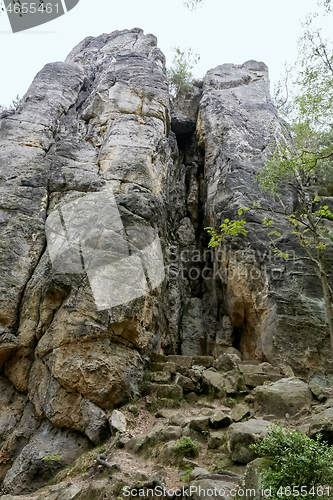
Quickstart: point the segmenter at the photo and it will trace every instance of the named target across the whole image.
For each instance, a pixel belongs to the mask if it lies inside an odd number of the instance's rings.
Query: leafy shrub
[[[200,58],[199,55],[193,52],[192,49],[184,50],[179,48],[175,48],[175,53],[173,61],[173,65],[168,70],[168,77],[170,81],[170,91],[173,97],[177,98],[185,95],[190,89],[192,84],[193,76],[192,71],[195,65],[199,62]]]
[[[195,441],[188,437],[180,437],[176,442],[173,448],[173,449],[178,456],[190,458],[194,458],[198,456],[199,452],[199,444]]]
[[[263,473],[262,478],[263,487],[271,490],[273,495],[269,498],[281,500],[299,497],[304,499],[331,498],[328,493],[329,486],[333,484],[333,448],[326,444],[319,435],[313,440],[300,432],[282,428],[278,426],[272,426],[267,436],[250,447],[261,457],[269,457],[271,461],[268,469]]]
[[[205,229],[208,233],[211,238],[208,246],[213,248],[218,246],[219,244],[224,242],[230,237],[237,237],[238,235],[245,236],[249,233],[245,228],[246,224],[246,220],[235,220],[225,219],[223,223],[219,227],[217,231],[212,227],[206,227]]]

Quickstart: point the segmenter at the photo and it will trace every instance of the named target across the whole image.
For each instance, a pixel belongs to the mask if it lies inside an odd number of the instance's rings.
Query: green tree
[[[333,448],[323,442],[320,435],[313,440],[300,432],[282,428],[278,426],[271,426],[268,435],[251,447],[259,457],[266,457],[270,459],[270,464],[262,476],[263,488],[272,490],[272,500],[284,500],[298,497],[310,500],[322,498],[332,498],[332,492],[329,488],[333,483]]]
[[[286,259],[292,258],[283,248],[282,242],[296,236],[300,245],[297,259],[311,261],[319,277],[323,293],[332,348],[333,351],[333,295],[329,280],[329,270],[327,266],[327,253],[332,251],[333,235],[333,214],[329,207],[330,200],[326,200],[325,196],[333,196],[333,51],[332,46],[313,25],[317,16],[313,15],[307,20],[300,45],[299,66],[296,78],[297,96],[288,103],[282,101],[282,108],[290,123],[291,141],[287,138],[272,145],[272,156],[259,174],[259,185],[262,191],[270,194],[274,201],[261,204],[256,202],[250,207],[242,207],[235,218],[227,222],[227,228],[222,225],[218,229],[207,228],[211,237],[210,246],[215,246],[232,237],[243,235],[247,231],[246,220],[240,217],[250,211],[263,212],[262,224],[265,228],[274,252],[279,257]],[[284,187],[289,185],[297,189],[298,196],[296,206],[290,209],[290,204],[284,204],[282,193]],[[289,223],[278,229],[274,227],[276,216],[282,216]],[[325,2],[325,6],[330,16],[330,2]],[[229,231],[231,225],[236,231],[236,235]],[[284,82],[289,96],[287,78]]]
[[[306,181],[312,174],[318,163],[318,153],[314,156],[309,152],[300,157],[287,153],[285,159],[281,159],[284,152],[277,150],[260,175],[261,190],[270,190],[278,197],[279,203],[266,203],[254,202],[251,207],[240,207],[235,219],[226,219],[216,230],[213,226],[206,228],[210,237],[209,247],[215,247],[236,237],[248,235],[247,221],[242,217],[246,214],[263,212],[262,225],[265,229],[274,253],[277,257],[287,260],[308,260],[314,265],[321,283],[326,310],[332,350],[333,350],[333,321],[332,290],[330,286],[326,261],[326,252],[332,249],[333,235],[333,212],[329,209],[328,205],[322,204],[318,195],[313,196],[311,189],[307,187]],[[297,185],[299,189],[299,197],[296,210],[290,212],[277,192],[281,179]],[[290,238],[291,236],[295,236],[300,244],[300,250],[296,258],[284,251],[282,242]],[[276,228],[274,219],[278,216],[283,216],[287,223],[280,227]]]
[[[168,70],[168,76],[170,83],[170,90],[173,97],[177,98],[186,94],[190,89],[192,84],[193,78],[193,69],[200,59],[199,55],[195,53],[192,49],[183,50],[177,47],[175,48],[175,52],[172,66]]]

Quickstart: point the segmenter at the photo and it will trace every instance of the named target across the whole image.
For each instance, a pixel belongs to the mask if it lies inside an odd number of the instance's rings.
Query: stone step
[[[256,364],[246,361],[239,363],[239,371],[243,374],[246,386],[253,387],[263,385],[267,382],[274,382],[284,377],[280,372],[279,368],[273,366],[268,363],[264,363]]]
[[[161,364],[173,363],[175,365],[184,368],[189,368],[192,366],[197,365],[206,367],[206,368],[214,366],[214,360],[213,356],[194,356],[172,355],[167,356],[159,354],[154,353],[151,357],[151,362],[148,368],[152,367],[152,371],[162,371]]]
[[[239,369],[242,374],[264,374],[264,372],[262,366],[254,364],[246,363],[242,362],[244,363],[239,363]]]
[[[184,376],[181,374],[178,373],[176,374],[175,383],[183,388],[184,392],[195,392],[196,390],[196,384],[188,377]]]
[[[150,362],[147,367],[147,369],[151,372],[160,372],[164,371],[165,362],[157,362],[153,361],[155,362]]]
[[[239,361],[239,365],[250,365],[257,366],[261,364],[262,362],[258,360],[241,360],[243,361]]]
[[[189,368],[192,366],[193,358],[190,356],[174,355],[170,355],[166,358],[168,358],[168,361],[175,363],[178,366],[185,368]]]
[[[167,361],[167,356],[162,354],[154,353],[152,353],[151,357],[151,361],[161,363],[159,362],[163,362]]]
[[[183,398],[183,388],[175,384],[165,384],[151,383],[147,383],[145,387],[147,392],[151,395],[159,398],[178,399]]]
[[[207,367],[205,368],[213,367],[215,361],[213,356],[196,356],[192,358],[193,360],[192,366],[193,365],[197,365]]]
[[[149,363],[147,369],[152,372],[158,372],[163,371],[172,373],[176,373],[177,372],[177,368],[176,364],[172,362],[167,361],[165,362],[153,362]]]
[[[271,381],[270,377],[264,374],[258,374],[252,373],[254,374],[245,373],[244,375],[243,373],[244,379],[244,381],[247,387],[253,388],[259,386],[263,385],[266,383]]]
[[[171,373],[167,371],[154,371],[147,374],[147,378],[148,378],[150,382],[167,384],[167,383],[171,382]]]

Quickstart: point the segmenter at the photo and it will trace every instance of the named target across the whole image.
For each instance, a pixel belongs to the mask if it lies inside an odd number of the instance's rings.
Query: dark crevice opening
[[[233,341],[233,347],[240,351],[241,351],[241,342],[244,331],[244,330],[243,326],[234,326],[233,329],[233,337],[232,335]]]
[[[186,154],[196,140],[195,134],[191,132],[191,133],[180,134],[176,134],[176,137],[178,148],[181,155],[183,153],[185,156]]]

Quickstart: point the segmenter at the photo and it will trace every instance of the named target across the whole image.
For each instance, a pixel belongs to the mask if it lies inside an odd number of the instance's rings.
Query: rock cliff
[[[84,39],[63,62],[48,64],[38,73],[15,113],[3,113],[0,119],[0,402],[0,474],[5,490],[16,494],[40,487],[49,475],[110,435],[108,412],[139,394],[144,369],[152,353],[179,354],[186,356],[218,356],[232,346],[242,353],[243,359],[280,365],[301,376],[333,369],[321,290],[312,269],[299,265],[286,266],[271,256],[265,235],[255,218],[250,222],[257,237],[217,254],[208,250],[205,226],[216,225],[239,208],[261,198],[256,176],[268,158],[272,141],[287,133],[270,99],[267,66],[251,60],[242,65],[225,64],[209,71],[202,82],[196,82],[187,97],[175,102],[170,97],[164,58],[153,35],[145,35],[139,28]],[[42,458],[60,455],[61,459],[52,462],[39,473]],[[287,203],[295,203],[295,192],[285,193]],[[286,248],[293,248],[295,241],[286,241]]]

